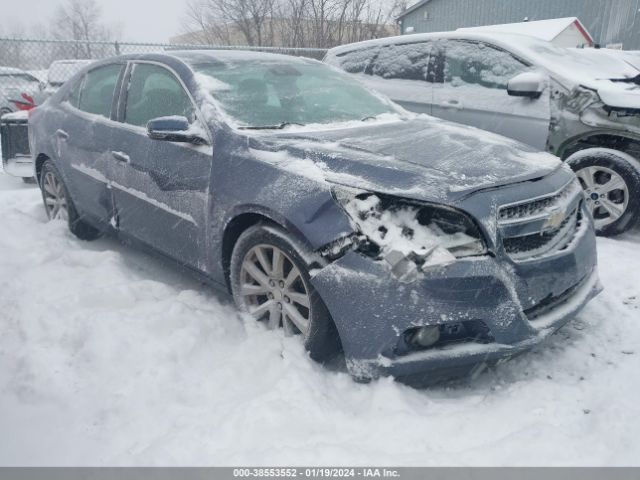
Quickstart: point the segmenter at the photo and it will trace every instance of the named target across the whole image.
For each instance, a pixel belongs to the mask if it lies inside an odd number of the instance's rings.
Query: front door
[[[443,63],[443,68],[437,69],[443,73],[434,86],[432,115],[463,124],[470,125],[515,139],[542,150],[546,148],[550,123],[550,89],[547,87],[538,99],[508,96],[507,83],[511,78],[532,68],[506,51],[481,42],[457,40],[438,41],[439,62]]]
[[[130,68],[126,101],[121,120],[123,122],[114,139],[111,152],[112,162],[111,179],[118,219],[118,228],[123,232],[151,246],[157,250],[187,265],[204,270],[203,260],[206,246],[206,222],[208,217],[209,185],[212,161],[212,147],[150,139],[147,135],[146,124],[151,119],[167,116],[185,116],[192,122],[201,122],[196,117],[194,104],[181,83],[173,72],[158,64],[148,63],[134,63]]]

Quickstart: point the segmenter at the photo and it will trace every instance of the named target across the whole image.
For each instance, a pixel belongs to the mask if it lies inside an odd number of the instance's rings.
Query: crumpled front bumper
[[[391,274],[387,265],[352,251],[315,274],[311,281],[329,309],[340,335],[350,374],[360,378],[371,378],[388,374],[396,377],[425,376],[435,378],[456,376],[510,358],[534,347],[556,331],[584,307],[601,289],[597,273],[595,236],[591,225],[567,249],[545,258],[516,264],[504,258],[489,256],[462,259],[451,265],[427,272],[412,284],[401,283]],[[405,331],[413,327],[463,321],[480,319],[488,326],[495,342],[482,344],[473,342],[398,354],[396,349]],[[551,308],[530,320],[526,314],[550,299],[558,299]]]

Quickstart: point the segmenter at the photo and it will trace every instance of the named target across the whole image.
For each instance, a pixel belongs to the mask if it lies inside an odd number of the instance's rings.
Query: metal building
[[[621,47],[627,50],[640,50],[640,0],[421,0],[403,12],[399,17],[400,27],[403,34],[428,32],[449,31],[462,27],[469,27],[566,17],[578,17],[587,28],[597,43],[603,46]]]

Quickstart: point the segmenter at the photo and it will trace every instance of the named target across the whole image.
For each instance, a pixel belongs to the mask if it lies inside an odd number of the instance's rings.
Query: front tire
[[[635,226],[640,218],[640,174],[637,161],[626,153],[611,149],[598,148],[579,151],[570,156],[566,161],[576,174],[585,192],[587,205],[593,215],[596,234],[603,236],[616,236]]]
[[[94,240],[100,236],[101,232],[81,219],[68,193],[68,191],[57,168],[51,160],[46,160],[42,167],[40,175],[40,187],[44,204],[49,220],[62,220],[67,222],[70,231],[77,237],[82,240]]]
[[[299,335],[313,359],[320,362],[328,361],[340,351],[340,344],[337,332],[327,308],[311,284],[309,272],[310,266],[302,259],[311,257],[298,242],[291,239],[285,231],[269,225],[259,224],[251,227],[241,234],[234,248],[230,264],[230,285],[235,302],[239,309],[252,315],[256,320],[266,322],[267,326],[274,329],[282,327],[287,335]]]

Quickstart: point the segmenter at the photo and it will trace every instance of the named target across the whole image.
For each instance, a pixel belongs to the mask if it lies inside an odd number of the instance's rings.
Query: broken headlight
[[[478,225],[464,212],[447,206],[428,204],[381,194],[377,194],[339,187],[333,189],[334,197],[342,206],[356,225],[359,233],[358,249],[369,256],[387,260],[392,267],[408,260],[420,269],[452,263],[459,258],[487,254],[487,248]]]

